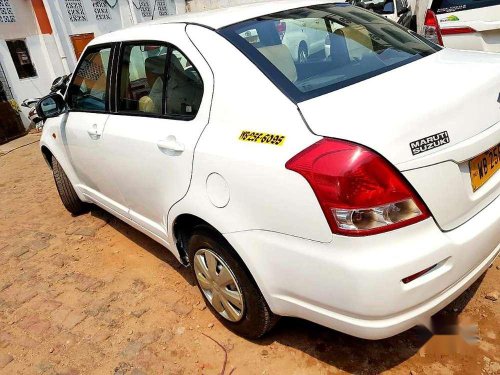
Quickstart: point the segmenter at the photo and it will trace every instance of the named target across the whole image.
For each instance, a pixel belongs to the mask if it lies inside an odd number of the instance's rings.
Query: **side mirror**
[[[63,75],[65,76],[61,76],[55,79],[52,83],[50,90],[51,93],[59,91],[63,93],[64,93],[67,87],[67,83],[69,79],[69,75]]]
[[[53,93],[46,96],[39,100],[36,106],[36,111],[39,117],[44,121],[48,118],[58,117],[58,116],[66,112],[67,108],[66,103],[61,95]]]

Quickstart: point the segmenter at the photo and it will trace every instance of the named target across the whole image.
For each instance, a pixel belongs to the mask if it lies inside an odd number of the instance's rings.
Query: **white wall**
[[[0,62],[4,70],[15,99],[19,106],[24,99],[43,96],[47,94],[53,80],[58,76],[62,75],[62,66],[57,59],[57,51],[55,48],[55,43],[51,35],[35,35],[24,38],[33,64],[37,72],[37,76],[29,78],[19,79],[17,72],[10,54],[5,40],[0,40]],[[21,116],[25,125],[30,125],[27,119],[28,109],[21,108],[23,116]]]
[[[70,36],[77,34],[94,33],[95,37],[123,28],[128,27],[138,22],[149,21],[151,16],[144,17],[142,11],[134,7],[131,0],[118,0],[116,7],[107,9],[111,19],[98,20],[94,11],[92,0],[80,0],[86,17],[85,21],[71,21],[64,0],[43,0],[51,23],[53,34],[41,36],[30,0],[10,0],[16,19],[15,23],[0,23],[0,62],[4,70],[15,100],[19,105],[24,99],[43,96],[47,94],[53,79],[74,70],[77,63]],[[30,56],[38,76],[20,80],[7,47],[6,41],[12,39],[25,39]],[[150,12],[154,14],[155,19],[165,15],[185,13],[186,9],[185,0],[158,0],[155,8],[155,0],[133,0],[137,6],[142,2],[148,2]],[[21,108],[23,121],[28,124],[27,116],[28,110]],[[113,5],[114,0],[107,1]]]
[[[267,0],[186,0],[186,9],[193,12],[219,8],[233,6],[243,4],[261,2],[263,2]]]

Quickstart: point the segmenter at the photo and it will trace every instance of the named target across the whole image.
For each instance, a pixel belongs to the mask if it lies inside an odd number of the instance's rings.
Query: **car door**
[[[211,71],[203,58],[187,38],[183,27],[170,35],[182,46],[182,50],[175,45],[159,42],[137,42],[123,43],[120,52],[118,78],[116,84],[116,108],[106,125],[104,137],[107,153],[111,156],[104,162],[113,168],[114,175],[128,206],[130,218],[160,241],[167,238],[167,215],[171,207],[186,194],[190,181],[195,146],[208,120],[211,101],[213,80]]]
[[[110,171],[103,167],[102,160],[108,157],[104,149],[102,136],[105,125],[109,117],[109,92],[111,65],[114,45],[108,44],[87,48],[74,73],[66,95],[66,100],[70,109],[67,117],[62,125],[61,132],[68,156],[78,177],[80,190],[93,201],[106,207],[117,211],[122,214],[126,214],[127,210],[123,205],[123,200]]]

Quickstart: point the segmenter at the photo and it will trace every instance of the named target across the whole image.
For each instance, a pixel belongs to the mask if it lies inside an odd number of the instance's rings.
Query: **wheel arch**
[[[52,153],[46,145],[42,145],[41,147],[41,151],[45,161],[49,167],[50,168],[52,169],[52,161],[53,155]]]
[[[204,229],[212,232],[219,237],[228,245],[229,249],[236,258],[252,280],[260,288],[253,275],[249,267],[242,257],[231,243],[227,239],[221,231],[220,231],[213,225],[196,215],[187,213],[182,213],[175,218],[172,225],[172,231],[176,247],[180,257],[181,261],[185,266],[190,266],[189,262],[187,250],[188,241],[192,233],[198,229]]]

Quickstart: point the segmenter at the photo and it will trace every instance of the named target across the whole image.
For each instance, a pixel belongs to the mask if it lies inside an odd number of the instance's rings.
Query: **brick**
[[[11,252],[11,255],[15,257],[19,257],[29,252],[29,248],[25,246],[23,246],[21,247],[16,249]]]
[[[75,311],[71,311],[66,317],[62,324],[63,327],[67,329],[71,329],[77,325],[81,322],[86,318],[86,315],[82,313]]]
[[[16,299],[16,302],[20,304],[23,304],[29,301],[39,294],[37,293],[39,292],[32,290],[22,290],[18,295]]]
[[[91,338],[91,340],[92,342],[99,343],[106,341],[107,339],[111,337],[111,333],[108,331],[102,330],[98,332]]]
[[[29,243],[29,247],[32,251],[36,252],[40,251],[49,247],[49,242],[46,240],[41,239],[37,239]]]
[[[139,318],[143,315],[148,311],[149,311],[149,308],[142,308],[144,309],[135,310],[131,312],[131,315],[137,318]]]
[[[14,358],[13,359],[12,355],[4,353],[0,353],[0,369],[2,369],[7,366],[10,362],[12,362]]]
[[[44,299],[38,303],[36,307],[38,312],[41,313],[49,313],[55,310],[61,306],[62,304],[61,302],[54,300],[50,300]]]
[[[3,282],[5,283],[0,283],[0,292],[1,292],[11,286],[13,284],[10,282]]]
[[[137,356],[142,349],[143,349],[145,345],[141,342],[137,341],[132,341],[126,346],[122,352],[122,356],[126,358],[131,359]]]
[[[72,234],[73,235],[79,235],[89,237],[94,237],[96,234],[96,229],[91,227],[79,227],[81,228],[77,228]]]
[[[57,324],[62,325],[62,324],[71,311],[70,309],[64,308],[61,308],[54,310],[51,315],[53,321]]]
[[[192,307],[191,305],[187,305],[183,303],[179,302],[177,302],[174,306],[173,310],[178,314],[183,316],[187,315],[192,311]]]

